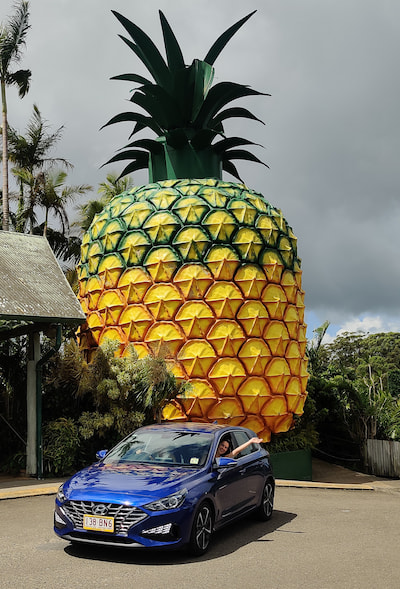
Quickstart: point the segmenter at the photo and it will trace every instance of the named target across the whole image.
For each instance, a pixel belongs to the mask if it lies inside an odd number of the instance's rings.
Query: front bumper
[[[131,524],[129,527],[117,524],[115,532],[92,531],[84,530],[81,522],[73,519],[62,504],[56,503],[54,518],[54,531],[60,538],[70,541],[85,544],[112,546],[118,546],[128,548],[159,548],[178,547],[188,542],[190,537],[191,517],[192,510],[188,507],[182,506],[178,509],[159,512],[146,512],[142,510],[143,516],[138,522]]]

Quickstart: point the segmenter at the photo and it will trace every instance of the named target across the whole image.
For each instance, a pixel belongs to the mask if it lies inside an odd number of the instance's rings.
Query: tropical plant
[[[146,412],[150,411],[153,417],[154,421],[160,424],[162,421],[162,413],[165,406],[179,395],[184,397],[188,388],[187,382],[182,382],[178,383],[174,375],[169,371],[168,366],[164,358],[160,357],[156,357],[151,354],[138,361],[138,369],[135,378],[134,389],[135,395],[139,405]]]
[[[31,232],[34,233],[34,228],[37,224],[37,218],[36,209],[39,207],[45,210],[45,219],[43,225],[43,234],[45,237],[47,233],[49,213],[53,213],[59,219],[61,226],[61,233],[64,235],[69,229],[69,221],[66,206],[78,196],[84,194],[93,188],[89,185],[82,185],[70,186],[66,185],[67,173],[59,170],[50,170],[40,172],[36,175],[26,169],[14,169],[13,172],[23,185],[28,186],[30,195],[29,202],[29,207],[23,212],[21,216],[29,217]]]
[[[43,455],[45,470],[48,474],[59,476],[72,474],[76,463],[77,455],[80,444],[80,440],[77,427],[73,419],[61,417],[45,425],[43,432],[43,443],[44,451]]]
[[[79,205],[78,209],[79,215],[79,220],[74,222],[74,226],[79,228],[82,233],[86,232],[90,226],[96,214],[101,213],[103,209],[110,201],[113,197],[131,189],[133,185],[130,177],[119,178],[115,173],[108,173],[105,181],[99,184],[98,192],[102,197],[99,199],[92,199],[83,204]]]
[[[0,76],[2,111],[2,143],[3,187],[2,201],[3,205],[3,230],[9,231],[9,195],[8,172],[8,113],[6,91],[7,86],[14,85],[18,87],[19,95],[22,98],[28,92],[31,74],[30,70],[23,70],[11,71],[12,65],[19,62],[22,56],[22,50],[25,46],[26,37],[29,27],[29,3],[23,0],[15,6],[15,12],[5,24],[1,23],[0,28]]]
[[[316,364],[317,370],[312,366],[308,389],[310,398],[315,404],[319,419],[317,425],[320,436],[320,449],[328,454],[349,460],[362,456],[366,439],[400,439],[400,410],[398,380],[400,368],[400,333],[367,334],[359,333],[343,333],[328,344],[321,344]],[[323,325],[317,333],[322,333]]]
[[[27,346],[26,337],[21,337],[0,341],[0,446],[1,450],[0,457],[0,471],[5,470],[12,472],[17,472],[24,467],[24,456],[26,449],[25,445],[26,435],[26,374]],[[11,324],[5,321],[0,321],[0,329],[9,329]]]
[[[100,183],[98,188],[98,192],[101,196],[105,204],[111,201],[114,196],[117,196],[123,192],[130,190],[133,186],[132,180],[128,175],[123,178],[119,178],[116,173],[111,172],[108,173],[104,182]]]
[[[51,169],[55,164],[71,168],[72,164],[64,158],[56,157],[50,157],[49,153],[62,136],[63,126],[59,127],[55,132],[49,133],[49,126],[42,116],[37,106],[34,104],[32,115],[28,123],[25,135],[21,135],[13,128],[9,126],[9,159],[14,165],[12,172],[17,178],[20,189],[18,199],[17,230],[24,232],[28,222],[32,233],[36,221],[35,208],[37,204],[39,189],[43,180],[43,169]]]
[[[321,352],[323,352],[322,342],[330,325],[329,321],[326,321],[312,332],[316,335],[311,339],[312,340],[307,342],[306,353],[309,363],[309,369],[312,375],[316,375],[320,372],[322,363]]]
[[[252,15],[241,19],[218,38],[204,58],[186,66],[180,47],[164,15],[160,13],[166,56],[166,61],[145,32],[121,15],[114,13],[131,38],[122,38],[151,73],[151,80],[135,74],[123,74],[115,77],[140,85],[131,96],[133,108],[142,107],[146,113],[124,112],[107,123],[133,122],[132,135],[145,130],[153,131],[158,138],[138,139],[128,144],[109,162],[128,161],[120,176],[148,167],[150,183],[115,196],[94,219],[82,241],[82,255],[79,267],[80,299],[87,316],[87,323],[80,332],[80,344],[89,358],[108,337],[119,341],[121,355],[133,344],[140,358],[167,348],[167,359],[179,381],[189,380],[192,390],[163,409],[163,419],[207,420],[246,425],[267,441],[273,432],[280,433],[291,427],[294,415],[302,414],[306,395],[307,373],[305,355],[304,294],[301,288],[301,273],[295,236],[279,210],[268,203],[261,194],[249,189],[244,184],[222,181],[222,170],[240,178],[234,160],[260,161],[255,155],[243,148],[253,143],[240,137],[225,137],[225,121],[237,117],[258,121],[257,117],[244,108],[229,104],[237,99],[261,94],[246,85],[222,81],[212,86],[215,60],[233,36]]]
[[[79,196],[83,195],[87,192],[92,190],[92,186],[84,184],[70,186],[66,185],[67,172],[59,171],[49,171],[44,174],[42,187],[39,196],[39,204],[45,211],[45,215],[43,235],[46,236],[48,223],[49,214],[51,213],[59,219],[62,229],[63,235],[69,228],[69,221],[66,206],[73,201]]]
[[[48,372],[45,383],[46,392],[44,406],[45,414],[51,426],[49,431],[52,435],[63,429],[64,425],[69,428],[69,423],[61,423],[58,415],[61,411],[66,418],[73,419],[77,426],[79,435],[83,440],[104,439],[111,445],[145,422],[157,420],[164,404],[186,388],[179,384],[169,370],[165,359],[156,357],[139,359],[134,351],[123,357],[116,355],[119,342],[108,340],[99,348],[90,364],[86,362],[75,341],[71,339],[65,343],[62,350]],[[52,450],[47,454],[52,456]]]

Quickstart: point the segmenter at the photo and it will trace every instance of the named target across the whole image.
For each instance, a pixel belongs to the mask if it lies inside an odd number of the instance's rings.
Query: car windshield
[[[151,464],[161,464],[179,466],[200,467],[205,464],[210,448],[213,437],[211,434],[194,432],[160,431],[142,431],[138,430],[114,447],[107,455],[103,462],[107,464],[116,464],[136,462]]]

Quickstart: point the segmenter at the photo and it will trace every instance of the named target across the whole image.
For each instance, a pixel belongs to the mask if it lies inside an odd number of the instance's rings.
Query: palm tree
[[[25,232],[26,226],[29,225],[29,232],[32,234],[37,223],[37,218],[35,208],[37,205],[38,195],[40,190],[41,180],[41,175],[35,176],[33,172],[23,168],[13,168],[12,173],[17,179],[20,186],[20,193],[18,199],[18,207],[16,217],[16,230],[19,232]],[[24,198],[25,186],[28,195],[26,199]]]
[[[18,134],[16,130],[9,126],[8,132],[9,152],[9,159],[19,168],[25,168],[32,172],[36,169],[42,169],[46,164],[52,166],[57,163],[63,165],[67,168],[72,168],[72,164],[63,158],[47,157],[50,151],[61,138],[65,126],[58,127],[55,132],[48,133],[49,125],[42,115],[37,105],[34,103],[32,114],[27,126],[25,136]]]
[[[81,234],[85,233],[89,228],[96,214],[100,213],[103,209],[106,203],[103,199],[91,199],[85,203],[78,206],[79,219],[72,224],[77,227],[80,233]]]
[[[312,374],[316,376],[318,372],[320,365],[321,356],[322,344],[323,339],[330,325],[330,321],[325,321],[322,325],[312,331],[315,333],[315,337],[307,343],[306,354],[309,360],[309,369]]]
[[[29,3],[23,0],[16,6],[14,15],[10,17],[7,23],[0,25],[0,76],[2,111],[2,148],[3,170],[3,193],[2,197],[3,205],[3,229],[9,231],[9,198],[8,175],[8,118],[6,94],[6,87],[10,85],[17,85],[21,99],[28,92],[31,74],[30,70],[19,70],[12,72],[10,69],[13,63],[18,63],[21,58],[21,53],[24,46],[27,32],[29,28]]]
[[[39,205],[45,209],[45,217],[43,235],[46,236],[47,232],[48,220],[49,214],[52,213],[58,218],[61,224],[63,235],[69,228],[68,214],[65,207],[78,196],[84,194],[88,191],[92,190],[92,186],[84,184],[83,185],[67,186],[65,184],[67,173],[63,171],[49,171],[42,174],[42,185],[39,194]]]
[[[49,213],[53,213],[60,220],[63,236],[69,229],[69,221],[66,206],[74,200],[77,196],[82,195],[93,188],[89,185],[84,185],[68,186],[65,184],[67,176],[66,171],[54,170],[43,171],[36,175],[25,169],[14,169],[13,172],[22,184],[29,186],[29,201],[20,215],[24,222],[29,221],[30,229],[30,233],[34,233],[37,222],[36,207],[42,207],[45,211],[45,218],[43,226],[43,236],[47,235]]]
[[[118,195],[125,191],[130,190],[133,186],[133,182],[130,176],[126,176],[121,178],[115,173],[112,172],[106,175],[106,181],[99,184],[98,193],[100,194],[107,204],[113,197]]]
[[[87,231],[93,220],[96,214],[100,213],[113,197],[118,195],[125,191],[130,190],[133,186],[133,182],[130,176],[119,178],[116,173],[110,172],[106,177],[106,181],[99,184],[98,192],[102,197],[99,199],[92,199],[83,204],[78,206],[79,216],[79,220],[73,224],[83,233]]]
[[[73,168],[72,164],[63,158],[49,157],[48,153],[60,139],[63,131],[63,125],[54,132],[49,134],[47,122],[43,118],[37,106],[34,104],[32,116],[27,126],[26,135],[20,135],[10,126],[8,132],[9,158],[16,166],[11,170],[18,180],[20,191],[18,203],[17,230],[23,232],[26,226],[26,222],[30,220],[30,231],[33,232],[33,210],[36,205],[37,191],[35,187],[37,180],[36,176],[45,166],[50,167],[56,164],[61,164],[67,168]],[[28,185],[28,195],[24,194],[24,189]],[[38,178],[40,184],[40,174]]]

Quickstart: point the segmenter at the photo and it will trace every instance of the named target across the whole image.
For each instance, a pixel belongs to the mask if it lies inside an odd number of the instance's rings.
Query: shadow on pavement
[[[253,517],[249,516],[234,523],[215,533],[208,551],[203,557],[193,557],[189,555],[182,549],[178,551],[155,549],[151,550],[147,549],[129,549],[100,546],[74,545],[70,544],[63,549],[68,555],[78,558],[128,564],[152,566],[181,564],[191,562],[199,562],[206,561],[233,553],[244,546],[251,543],[261,541],[265,542],[272,541],[268,536],[297,517],[294,513],[275,510],[270,521],[266,522],[255,521]]]

